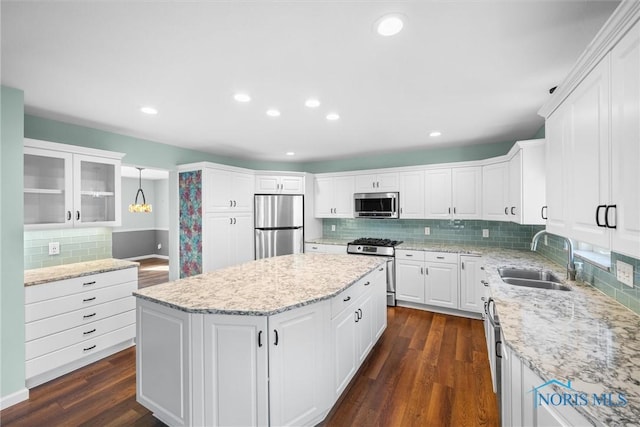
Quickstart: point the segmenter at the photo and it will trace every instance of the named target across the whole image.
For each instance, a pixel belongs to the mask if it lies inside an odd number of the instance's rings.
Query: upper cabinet
[[[353,218],[353,211],[354,177],[349,174],[344,176],[317,176],[315,180],[315,214],[316,218]]]
[[[25,139],[24,147],[24,224],[27,229],[62,227],[97,226],[119,226],[121,222],[121,177],[120,173],[121,161],[124,154],[29,139]]]
[[[509,161],[503,161],[483,166],[482,171],[483,175],[482,179],[483,185],[483,219],[488,220],[507,221],[509,218]]]
[[[380,173],[357,175],[355,177],[355,192],[359,193],[374,192],[395,192],[399,191],[399,174],[395,172],[384,173]]]
[[[304,176],[300,175],[282,175],[260,174],[255,175],[255,194],[304,194],[305,188]]]
[[[253,212],[254,178],[253,174],[240,171],[213,168],[207,167],[205,175],[205,208],[207,212]]]
[[[425,217],[425,192],[424,171],[419,170],[403,172],[399,173],[400,189],[399,193],[400,205],[400,219],[420,219]]]
[[[481,205],[482,171],[480,166],[437,169],[426,169],[425,174],[425,217],[436,219],[481,219],[482,215]]]
[[[640,76],[640,10],[630,2],[619,8],[592,44],[593,48],[586,52],[568,78],[568,82],[580,82],[567,86],[549,106],[542,107],[541,113],[547,117],[547,155],[548,231],[618,252],[636,258],[640,258],[640,201],[638,197],[640,181]],[[597,64],[590,69],[586,64]]]

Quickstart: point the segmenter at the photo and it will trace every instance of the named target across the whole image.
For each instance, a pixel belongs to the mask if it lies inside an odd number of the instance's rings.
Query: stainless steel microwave
[[[384,193],[354,193],[354,218],[371,218],[388,219],[399,218],[399,192],[388,192]]]

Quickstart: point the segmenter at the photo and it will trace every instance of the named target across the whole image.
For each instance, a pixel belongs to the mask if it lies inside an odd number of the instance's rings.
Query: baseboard
[[[0,399],[0,410],[3,410],[9,407],[21,402],[29,399],[29,391],[26,387],[16,392],[6,396],[2,396]]]
[[[143,260],[146,259],[151,259],[155,258],[169,260],[169,257],[165,255],[151,254],[150,255],[138,256],[136,257],[126,258],[126,260],[133,261]]]

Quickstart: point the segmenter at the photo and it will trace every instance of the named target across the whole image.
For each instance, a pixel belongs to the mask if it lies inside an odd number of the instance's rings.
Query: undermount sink
[[[571,291],[571,288],[560,283],[560,280],[552,272],[543,270],[518,269],[512,268],[502,268],[498,270],[499,274],[504,282],[511,285],[552,290]]]

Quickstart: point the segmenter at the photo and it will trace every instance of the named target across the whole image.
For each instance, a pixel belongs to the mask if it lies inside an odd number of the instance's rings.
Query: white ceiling
[[[573,0],[445,1],[177,1],[25,1],[2,1],[2,84],[24,90],[27,113],[193,149],[246,159],[308,161],[444,146],[462,146],[531,138],[544,123],[536,112],[549,97],[548,88],[558,85],[617,5],[616,1]],[[395,37],[377,36],[372,26],[378,18],[391,11],[405,16],[405,29]],[[246,105],[233,100],[236,91],[247,91],[253,100]],[[322,105],[314,111],[302,105],[308,96],[318,97]],[[143,104],[155,106],[160,114],[150,117],[138,111]],[[276,107],[283,113],[278,119],[265,116],[266,108]],[[333,123],[324,118],[328,111],[339,112],[341,119]],[[432,129],[443,132],[439,138],[428,137]],[[286,157],[285,151],[295,151],[295,157]]]

